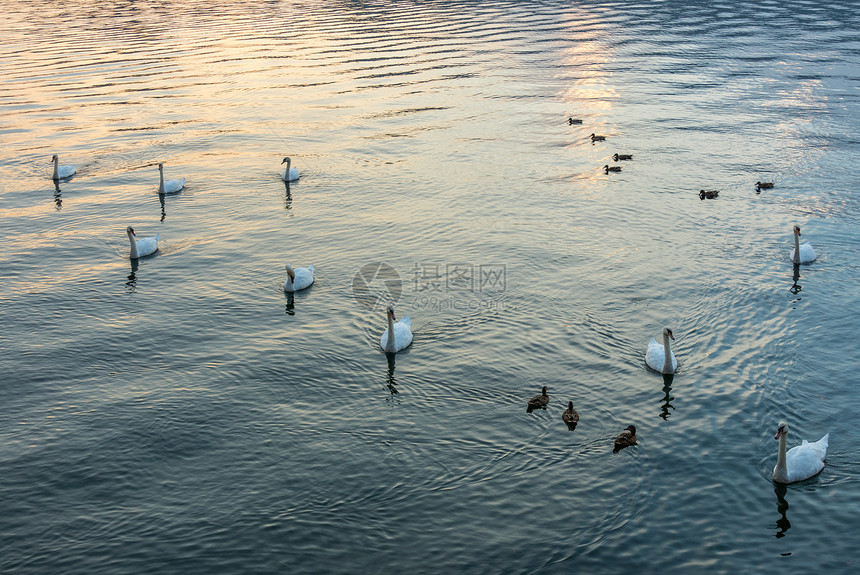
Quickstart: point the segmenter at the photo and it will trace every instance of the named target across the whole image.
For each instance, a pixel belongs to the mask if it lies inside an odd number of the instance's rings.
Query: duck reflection
[[[386,385],[391,395],[395,395],[399,393],[396,387],[396,380],[394,375],[395,369],[395,363],[396,353],[386,352],[386,356],[388,365],[388,370],[386,380]]]
[[[160,205],[161,209],[161,216],[160,221],[163,223],[166,217],[165,198],[165,194],[158,194],[159,196]]]
[[[62,198],[61,191],[58,180],[54,180],[55,191],[53,196],[56,210],[58,211],[62,209]]]
[[[667,421],[670,415],[670,410],[675,410],[675,408],[670,402],[675,399],[671,394],[674,374],[663,374],[664,385],[662,389],[664,396],[662,400],[660,417]]]
[[[778,503],[778,507],[777,508],[780,515],[780,518],[776,520],[776,526],[778,530],[774,537],[779,538],[784,537],[791,526],[791,524],[787,517],[787,510],[789,509],[789,505],[785,497],[787,490],[787,485],[776,483],[774,489],[774,491],[777,497]]]
[[[127,277],[127,281],[125,283],[127,293],[136,293],[136,281],[137,283],[136,273],[138,269],[139,264],[137,259],[130,259],[131,265],[130,273]]]
[[[295,315],[294,296],[293,292],[285,292],[287,300],[286,299],[285,312],[288,315],[293,316]]]
[[[285,186],[285,190],[284,209],[287,210],[291,210],[292,202],[291,192],[290,187],[290,182],[284,181]]]
[[[795,263],[793,266],[793,284],[790,290],[792,294],[796,295],[802,290],[802,286],[800,286],[797,282],[800,278],[800,264]]]

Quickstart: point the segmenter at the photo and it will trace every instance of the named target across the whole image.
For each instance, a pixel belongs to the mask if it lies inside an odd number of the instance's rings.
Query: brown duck
[[[569,125],[580,124],[584,123],[582,119],[575,119],[571,117],[568,120]]]
[[[756,182],[756,190],[759,191],[763,189],[771,189],[775,186],[773,182]]]
[[[606,136],[598,135],[594,134],[593,132],[590,136],[592,142],[599,141],[604,141],[606,140]]]
[[[617,162],[617,161],[628,160],[632,160],[633,156],[629,154],[619,154],[617,153],[613,155],[613,160]]]
[[[637,439],[635,426],[630,425],[616,437],[614,441],[614,451],[616,452],[626,447],[637,444]]]
[[[700,190],[699,194],[700,200],[709,199],[713,199],[717,198],[719,194],[719,190]]]
[[[603,168],[606,174],[610,172],[621,172],[622,168],[619,166],[613,166],[605,165]]]
[[[545,409],[545,408],[549,401],[549,397],[547,394],[547,387],[543,386],[541,394],[533,397],[532,399],[528,400],[528,406],[527,410],[530,414],[530,412],[535,409]]]
[[[562,418],[569,428],[573,429],[577,424],[579,420],[579,415],[574,408],[572,401],[569,401],[568,408],[562,413]]]

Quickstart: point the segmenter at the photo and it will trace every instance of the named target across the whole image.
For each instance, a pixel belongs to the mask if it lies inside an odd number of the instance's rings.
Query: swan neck
[[[670,338],[668,334],[664,332],[663,336],[664,352],[664,360],[663,373],[665,374],[674,373],[671,351],[670,344]]]
[[[163,171],[163,167],[159,167],[160,178],[159,189],[159,193],[163,194],[165,191],[164,180]]]
[[[794,235],[794,239],[795,249],[794,254],[793,263],[800,263],[800,252],[799,235],[795,229]]]
[[[53,179],[55,180],[59,179],[58,168],[59,164],[58,163],[58,157],[55,156],[53,159]]]
[[[396,350],[395,337],[393,320],[391,315],[390,313],[387,314],[388,332],[388,338],[386,342],[386,351],[392,351]]]
[[[133,236],[131,232],[127,232],[130,244],[130,259],[139,259],[136,240]]]
[[[787,440],[787,433],[781,433],[779,440],[778,457],[775,469],[774,470],[774,477],[783,480],[787,480],[786,446]]]

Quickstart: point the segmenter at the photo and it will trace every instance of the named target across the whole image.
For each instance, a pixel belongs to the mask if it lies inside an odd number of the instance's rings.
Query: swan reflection
[[[58,180],[54,180],[55,191],[53,196],[56,209],[58,211],[62,209],[62,198],[61,191]]]
[[[386,352],[385,354],[387,359],[388,369],[386,380],[386,385],[391,395],[395,395],[399,393],[396,387],[396,380],[394,375],[395,369],[395,363],[396,353]]]
[[[294,316],[295,314],[294,297],[294,293],[290,292],[286,292],[287,302],[286,300],[285,311],[286,315]]]
[[[787,517],[787,510],[789,509],[789,505],[785,497],[787,490],[787,485],[776,483],[774,489],[774,493],[777,495],[778,505],[777,509],[780,515],[780,518],[776,520],[776,526],[778,530],[774,537],[779,538],[784,537],[791,526],[791,524]]]
[[[793,284],[789,291],[796,296],[802,289],[802,285],[801,287],[797,282],[800,278],[800,264],[795,263],[793,266]]]
[[[160,203],[161,211],[161,216],[160,221],[163,223],[166,217],[165,200],[165,194],[158,194]]]
[[[291,210],[292,204],[292,200],[290,187],[290,183],[287,181],[284,182],[285,186],[284,209],[287,210]]]
[[[131,264],[130,273],[127,277],[127,281],[125,283],[127,293],[136,293],[136,281],[137,283],[136,273],[138,270],[139,264],[137,259],[130,259]]]
[[[671,394],[674,374],[663,374],[664,385],[662,389],[664,396],[662,400],[660,417],[667,421],[670,415],[669,410],[675,410],[675,408],[670,402],[675,399]]]

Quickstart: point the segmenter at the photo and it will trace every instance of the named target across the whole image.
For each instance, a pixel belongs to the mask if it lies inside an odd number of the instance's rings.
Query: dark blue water
[[[419,2],[415,3],[165,2],[156,4],[73,2],[55,6],[4,1],[0,54],[0,571],[12,573],[627,573],[850,572],[860,560],[851,530],[860,507],[855,417],[857,410],[858,195],[860,20],[852,3]],[[771,483],[779,419],[790,423],[789,446],[830,433],[827,467],[816,478],[784,488]],[[414,345],[390,359],[378,347],[387,303],[413,320]],[[679,371],[667,379],[645,367],[644,350],[666,325],[674,330]],[[282,290],[285,264],[316,266],[316,284],[290,298]],[[157,254],[131,263],[125,229],[130,224],[142,236],[161,234]],[[819,258],[794,270],[789,257],[795,223]],[[188,178],[182,193],[158,197],[158,161],[169,178]],[[76,176],[53,185],[50,155],[77,166]],[[633,423],[640,444],[613,454],[613,437]],[[547,409],[526,414],[526,401],[546,385],[552,398]],[[287,187],[278,175],[288,154],[302,177]],[[582,417],[573,432],[560,419],[571,399]],[[699,189],[720,189],[716,200],[699,200]],[[773,181],[776,187],[756,194],[755,181]],[[613,153],[633,154],[633,160],[614,164]]]

